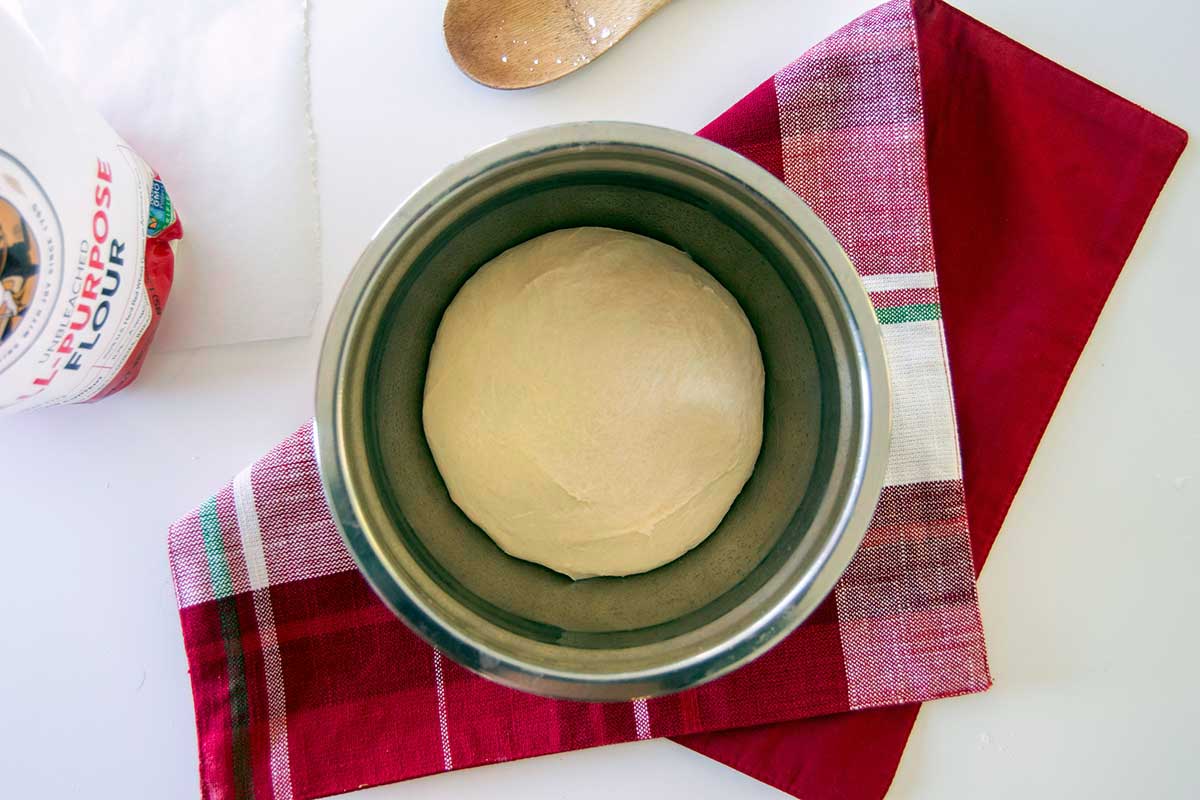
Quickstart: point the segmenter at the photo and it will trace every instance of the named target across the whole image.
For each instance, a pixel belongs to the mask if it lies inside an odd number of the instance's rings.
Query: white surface
[[[52,62],[81,87],[117,131],[161,176],[183,220],[186,235],[178,251],[173,294],[191,298],[187,303],[171,302],[172,312],[164,317],[155,344],[159,352],[213,345],[310,335],[320,295],[318,201],[314,184],[314,150],[307,118],[304,13],[300,0],[93,0],[24,0],[27,19]]]
[[[1200,604],[1200,473],[1199,377],[1193,319],[1200,292],[1200,164],[1194,142],[1166,188],[1059,407],[981,580],[982,604],[996,686],[986,694],[930,704],[923,710],[892,793],[894,798],[1200,796],[1196,611]],[[2,421],[4,477],[0,524],[7,570],[0,592],[0,793],[6,797],[183,798],[196,796],[196,752],[190,693],[166,556],[166,526],[307,417],[319,337],[304,339],[155,355],[134,387],[96,406],[57,409]],[[458,74],[441,48],[438,1],[315,2],[313,12],[313,100],[320,166],[324,321],[332,295],[371,232],[408,191],[440,166],[504,134],[541,123],[607,116],[695,129],[821,37],[871,5],[873,0],[691,0],[676,3],[583,73],[541,89],[506,95],[477,87]],[[1195,132],[1200,131],[1200,54],[1191,41],[1200,24],[1191,0],[1059,0],[961,0],[965,10]],[[783,797],[778,792],[667,741],[612,747],[460,772],[362,792],[361,798],[676,798]],[[92,477],[69,485],[59,479],[65,462],[96,465]]]

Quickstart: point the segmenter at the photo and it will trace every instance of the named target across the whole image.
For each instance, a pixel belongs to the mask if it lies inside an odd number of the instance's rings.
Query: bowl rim
[[[330,315],[320,352],[316,382],[314,444],[321,482],[334,521],[356,565],[381,600],[428,644],[465,666],[501,684],[537,694],[575,700],[626,700],[683,690],[714,679],[763,654],[798,627],[830,593],[860,547],[885,484],[891,429],[891,390],[881,328],[863,282],[839,243],[807,204],[776,176],[734,151],[695,135],[657,126],[627,122],[593,121],[552,125],[521,132],[483,148],[439,172],[415,189],[376,230],[345,280]],[[517,158],[548,151],[606,145],[626,145],[661,151],[705,165],[737,183],[792,223],[825,263],[859,333],[856,350],[869,394],[869,412],[863,421],[865,449],[858,464],[858,493],[841,519],[841,533],[809,584],[795,586],[759,617],[761,622],[742,631],[715,653],[715,647],[670,664],[625,672],[596,674],[532,665],[489,647],[447,624],[388,568],[365,534],[347,475],[347,454],[344,446],[341,381],[353,327],[367,299],[367,289],[388,266],[387,254],[439,199],[495,167]]]

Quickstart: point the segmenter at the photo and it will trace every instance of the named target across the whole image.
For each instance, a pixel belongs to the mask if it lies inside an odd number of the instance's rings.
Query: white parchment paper
[[[24,0],[25,15],[51,61],[79,86],[110,123],[160,174],[180,213],[185,233],[177,259],[176,278],[154,347],[164,350],[309,335],[320,294],[318,205],[315,182],[315,147],[308,115],[306,0]]]

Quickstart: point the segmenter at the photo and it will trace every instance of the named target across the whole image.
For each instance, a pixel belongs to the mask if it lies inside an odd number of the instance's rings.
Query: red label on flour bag
[[[0,414],[64,403],[93,402],[125,387],[137,376],[167,299],[174,270],[174,245],[183,230],[171,200],[159,177],[45,61],[39,47],[11,17],[0,11],[0,73],[10,87],[0,119]]]

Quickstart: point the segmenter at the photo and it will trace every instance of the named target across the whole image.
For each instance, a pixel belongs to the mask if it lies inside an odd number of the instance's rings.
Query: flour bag
[[[46,62],[40,47],[17,18],[0,8],[0,76],[4,76],[3,107],[0,111],[0,414],[66,403],[94,402],[129,385],[138,374],[170,291],[174,269],[174,248],[183,231],[175,208],[159,176],[115,133],[85,99]]]

